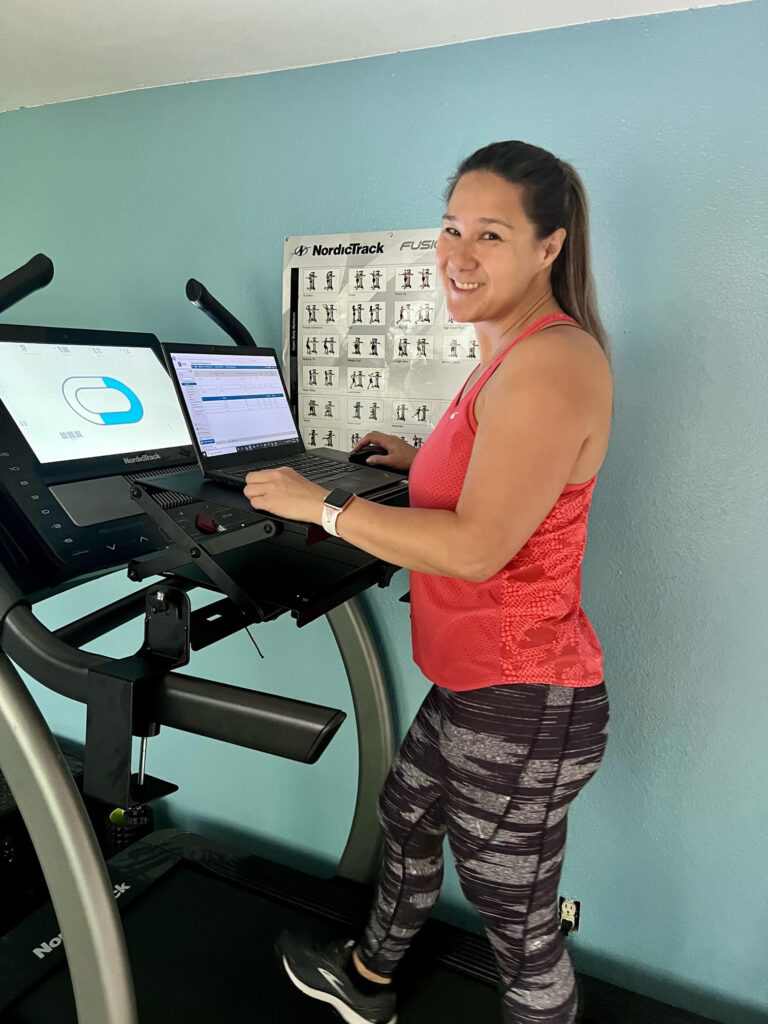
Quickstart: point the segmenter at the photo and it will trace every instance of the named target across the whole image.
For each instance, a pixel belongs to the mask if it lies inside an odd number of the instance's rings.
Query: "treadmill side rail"
[[[88,816],[61,753],[37,707],[9,659],[0,652],[0,767],[12,792],[36,850],[52,899],[66,949],[80,1024],[138,1024],[137,1010],[124,936],[110,883]]]

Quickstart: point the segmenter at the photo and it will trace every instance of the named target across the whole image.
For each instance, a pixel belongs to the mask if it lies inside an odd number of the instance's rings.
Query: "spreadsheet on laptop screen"
[[[268,355],[245,355],[239,352],[201,355],[195,353],[173,352],[171,358],[189,416],[201,453],[209,457],[281,445],[298,441],[298,434],[275,358]]]

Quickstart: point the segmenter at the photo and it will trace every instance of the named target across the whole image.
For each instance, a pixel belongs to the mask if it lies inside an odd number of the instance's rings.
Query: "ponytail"
[[[589,333],[596,339],[610,361],[610,343],[599,315],[595,287],[591,267],[591,256],[588,205],[586,193],[580,177],[573,166],[560,160],[569,190],[570,223],[562,249],[552,266],[551,283],[554,297],[563,310],[572,317]]]

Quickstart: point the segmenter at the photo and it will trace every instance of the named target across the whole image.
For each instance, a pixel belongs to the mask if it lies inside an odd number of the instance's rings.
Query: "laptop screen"
[[[224,350],[220,354],[173,352],[169,354],[199,450],[203,456],[212,457],[260,450],[298,442],[299,436],[274,355]]]

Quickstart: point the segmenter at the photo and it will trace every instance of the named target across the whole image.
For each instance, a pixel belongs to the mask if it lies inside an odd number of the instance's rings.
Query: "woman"
[[[328,492],[287,468],[250,474],[244,492],[256,508],[319,524],[379,558],[410,569],[413,658],[433,685],[409,731],[379,802],[386,856],[368,926],[360,940],[318,950],[297,936],[282,936],[280,948],[289,977],[307,994],[332,1004],[348,1022],[395,1022],[392,976],[411,939],[429,914],[442,882],[442,840],[447,833],[464,893],[482,918],[499,967],[504,1024],[572,1024],[576,1013],[575,979],[558,925],[557,900],[569,804],[597,769],[605,747],[609,717],[599,643],[580,605],[582,560],[591,495],[607,448],[612,408],[611,374],[591,281],[586,197],[575,170],[544,150],[516,141],[485,146],[462,163],[450,185],[436,257],[449,311],[456,321],[474,324],[482,360],[419,452],[395,437],[373,432],[359,442],[382,444],[388,454],[370,457],[370,463],[409,471],[410,508],[401,509],[331,494],[332,508],[324,504]]]

